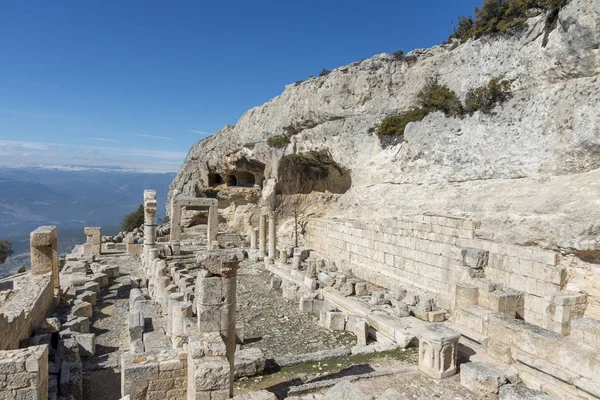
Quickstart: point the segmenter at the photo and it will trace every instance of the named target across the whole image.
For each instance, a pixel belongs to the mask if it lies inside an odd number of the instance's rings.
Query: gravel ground
[[[297,303],[283,298],[281,291],[272,291],[269,287],[269,273],[262,267],[262,263],[251,264],[247,259],[240,269],[238,275],[237,304],[237,321],[244,320],[245,324],[245,342],[242,348],[257,347],[262,349],[267,356],[301,354],[344,347],[348,348],[356,345],[356,337],[350,332],[333,332],[318,326],[318,315],[301,313]]]

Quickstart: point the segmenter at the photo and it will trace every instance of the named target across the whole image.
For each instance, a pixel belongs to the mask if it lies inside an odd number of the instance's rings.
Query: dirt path
[[[242,347],[260,347],[267,356],[301,354],[337,348],[348,348],[356,345],[356,337],[351,333],[343,331],[334,332],[319,326],[317,316],[313,314],[302,313],[299,309],[298,303],[283,298],[281,291],[272,291],[269,287],[269,273],[259,264],[253,264],[246,260],[238,274],[237,305],[237,321],[244,320],[246,344]]]

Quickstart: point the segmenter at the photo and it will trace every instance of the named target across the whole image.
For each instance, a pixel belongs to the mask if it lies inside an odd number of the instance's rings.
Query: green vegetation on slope
[[[121,222],[121,231],[128,232],[132,231],[143,225],[144,221],[144,209],[143,205],[140,205],[137,210],[124,217]]]
[[[283,135],[276,135],[278,136],[273,136],[267,139],[267,144],[269,147],[278,148],[283,148],[287,147],[290,143],[290,139],[287,136]]]
[[[477,39],[484,36],[497,33],[517,32],[524,27],[528,18],[547,12],[555,12],[565,6],[569,0],[484,0],[483,4],[480,9],[475,7],[474,16],[458,16],[458,25],[454,27],[454,30],[448,39],[458,39],[463,43],[472,38]]]
[[[12,246],[11,242],[10,242],[6,240],[0,240],[0,264],[3,264],[9,256],[10,257],[13,253]]]
[[[460,116],[477,111],[485,113],[490,113],[496,105],[500,104],[509,98],[513,80],[505,80],[503,76],[491,78],[487,85],[469,90],[463,105],[456,93],[446,86],[441,84],[435,79],[429,79],[424,87],[417,95],[417,102],[420,107],[414,107],[397,115],[385,117],[375,131],[378,136],[386,135],[399,136],[404,135],[405,129],[408,123],[422,120],[430,113],[442,111],[447,117]]]

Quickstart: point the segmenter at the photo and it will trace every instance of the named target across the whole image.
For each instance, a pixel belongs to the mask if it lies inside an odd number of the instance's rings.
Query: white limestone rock
[[[325,393],[324,400],[372,400],[372,397],[363,393],[360,389],[350,382],[348,381],[342,381],[334,386]]]
[[[461,385],[466,388],[474,392],[482,395],[491,394],[497,394],[501,386],[507,384],[509,380],[505,373],[496,368],[492,367],[480,362],[470,362],[461,365],[460,376]]]
[[[553,398],[547,394],[543,392],[530,389],[524,386],[520,385],[507,384],[501,387],[499,391],[499,400],[550,400]]]
[[[310,194],[306,209],[313,218],[327,213],[331,216],[371,221],[374,215],[381,219],[400,215],[430,213],[446,215],[459,215],[483,221],[477,232],[479,237],[505,243],[537,245],[548,248],[569,248],[583,250],[587,243],[598,243],[600,209],[596,204],[600,169],[600,136],[597,121],[600,116],[600,53],[600,10],[595,0],[571,0],[560,13],[556,28],[546,35],[543,31],[544,16],[532,17],[523,33],[508,37],[486,37],[459,45],[450,44],[413,52],[416,62],[407,63],[385,54],[337,68],[326,76],[288,85],[283,93],[265,104],[247,111],[234,126],[229,126],[194,145],[171,187],[168,199],[175,190],[184,195],[194,195],[209,188],[208,174],[243,169],[256,175],[263,182],[258,205],[232,205],[220,211],[230,228],[243,229],[245,213],[275,208],[278,179],[287,173],[278,166],[285,155],[304,155],[321,166],[333,165],[350,171],[351,188],[343,194],[324,191]],[[463,99],[469,90],[487,84],[491,77],[503,75],[515,80],[512,98],[488,115],[477,112],[463,118],[447,118],[441,113],[430,114],[423,121],[408,124],[403,142],[384,149],[378,138],[367,133],[385,117],[412,107],[419,92],[429,77],[437,76]],[[271,136],[288,132],[293,141],[284,149],[269,148],[265,142]],[[293,225],[280,220],[278,231],[290,233]],[[222,199],[234,198],[233,191],[221,190]],[[314,154],[327,154],[327,160]]]

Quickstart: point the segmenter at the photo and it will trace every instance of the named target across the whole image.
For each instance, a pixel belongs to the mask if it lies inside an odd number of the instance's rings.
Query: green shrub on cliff
[[[140,205],[137,210],[128,215],[123,218],[121,222],[121,226],[120,230],[124,232],[130,232],[144,224],[144,209],[143,205]]]
[[[559,10],[567,4],[569,0],[485,0],[480,8],[475,8],[474,16],[458,16],[458,25],[454,27],[453,32],[448,39],[459,39],[462,43],[472,38],[477,39],[484,36],[497,33],[517,32],[524,27],[528,18],[542,12],[553,11]]]
[[[417,98],[418,103],[426,113],[430,113],[438,111],[442,111],[447,116],[455,116],[463,113],[463,108],[460,100],[454,91],[453,91],[447,86],[439,84],[438,79],[434,78],[432,79],[428,79],[425,87],[418,93]]]
[[[286,146],[290,144],[290,140],[287,136],[283,135],[276,135],[278,136],[273,136],[267,139],[267,144],[269,147],[278,148],[283,148],[288,147]]]
[[[384,118],[375,133],[379,136],[386,135],[393,135],[395,136],[404,135],[406,125],[411,122],[420,121],[428,114],[422,108],[413,108],[395,116],[391,116]]]
[[[26,268],[25,266],[21,266],[18,270],[17,273],[24,273],[26,272]]]
[[[10,257],[13,253],[12,246],[11,242],[10,242],[6,240],[0,240],[0,264],[4,263],[8,257]]]
[[[488,85],[469,90],[466,96],[465,103],[465,112],[472,113],[479,110],[485,113],[489,113],[496,105],[506,101],[509,97],[513,81],[506,79],[502,76],[494,77],[489,81]]]

